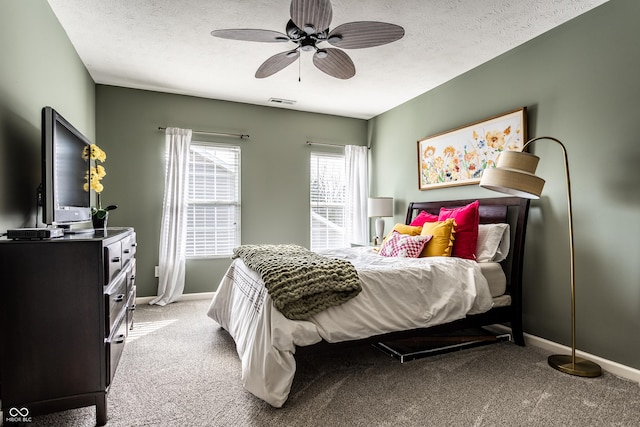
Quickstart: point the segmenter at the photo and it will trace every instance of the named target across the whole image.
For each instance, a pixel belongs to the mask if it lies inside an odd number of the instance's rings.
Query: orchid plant
[[[104,187],[101,181],[106,175],[106,171],[102,163],[106,162],[106,153],[94,143],[89,146],[84,148],[83,155],[83,159],[94,161],[95,166],[91,166],[85,179],[84,189],[85,191],[94,190],[96,194],[97,207],[93,207],[91,212],[93,216],[99,219],[105,219],[109,210],[117,209],[117,205],[110,205],[105,208],[102,208],[101,199],[101,194],[104,189]]]

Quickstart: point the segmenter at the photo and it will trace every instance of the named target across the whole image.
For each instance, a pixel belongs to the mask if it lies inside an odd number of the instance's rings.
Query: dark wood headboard
[[[509,209],[514,208],[520,210],[520,217],[517,219],[522,221],[522,225],[526,223],[529,200],[516,197],[501,197],[499,198],[471,199],[467,200],[436,201],[432,202],[410,202],[408,207],[405,224],[408,224],[416,217],[419,212],[423,210],[434,215],[438,215],[441,207],[450,208],[456,208],[464,206],[476,200],[480,202],[479,210],[480,218],[480,223],[484,224],[509,222]]]
[[[498,197],[494,198],[459,200],[426,202],[411,202],[408,206],[405,223],[408,224],[423,210],[434,215],[438,215],[441,207],[452,208],[462,207],[476,200],[480,203],[479,207],[480,223],[484,224],[495,223],[510,223],[511,242],[509,256],[501,264],[507,279],[507,292],[512,297],[511,308],[514,312],[514,321],[520,324],[512,325],[512,329],[521,329],[522,289],[522,281],[524,250],[526,229],[530,200],[516,197]]]

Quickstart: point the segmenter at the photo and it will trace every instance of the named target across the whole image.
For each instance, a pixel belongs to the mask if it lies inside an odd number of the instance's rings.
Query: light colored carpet
[[[243,389],[240,382],[241,368],[233,341],[226,332],[205,315],[210,301],[201,300],[175,303],[165,307],[139,305],[136,314],[136,327],[126,346],[108,397],[109,426],[394,426],[637,426],[640,419],[640,385],[608,374],[594,379],[579,378],[557,372],[547,365],[545,352],[533,347],[522,347],[506,342],[418,360],[402,364],[368,345],[348,349],[312,352],[298,358],[298,369],[289,400],[282,409],[272,408]],[[32,426],[95,426],[95,408],[89,407],[34,418]]]

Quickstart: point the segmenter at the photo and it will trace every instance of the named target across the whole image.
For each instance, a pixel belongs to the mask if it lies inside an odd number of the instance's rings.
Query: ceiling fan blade
[[[403,27],[394,24],[372,21],[358,21],[342,24],[335,28],[329,33],[328,40],[331,45],[342,48],[349,49],[353,49],[373,47],[383,45],[401,39],[405,33]]]
[[[300,55],[299,51],[295,50],[296,51],[290,51],[279,53],[271,57],[264,62],[258,69],[255,74],[255,78],[265,78],[270,76],[283,69],[287,66],[294,62]]]
[[[290,40],[288,36],[279,32],[270,30],[254,29],[222,29],[212,31],[210,35],[217,37],[235,40],[261,42],[286,42]]]
[[[332,8],[330,0],[292,0],[290,8],[291,19],[297,27],[309,34],[314,34],[328,29],[332,19]]]
[[[349,56],[344,52],[338,49],[329,48],[317,51],[313,57],[313,62],[316,67],[325,73],[333,77],[341,79],[348,79],[354,76],[356,71],[355,66]],[[326,52],[326,56],[322,54]]]

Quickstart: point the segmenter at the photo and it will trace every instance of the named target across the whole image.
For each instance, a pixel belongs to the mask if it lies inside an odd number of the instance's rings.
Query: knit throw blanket
[[[273,301],[275,307],[286,317],[293,320],[305,320],[317,313],[330,307],[339,305],[356,296],[361,290],[360,282],[355,267],[347,261],[322,256],[296,245],[243,245],[234,249],[232,258],[241,258],[247,266],[260,273],[266,288]]]

